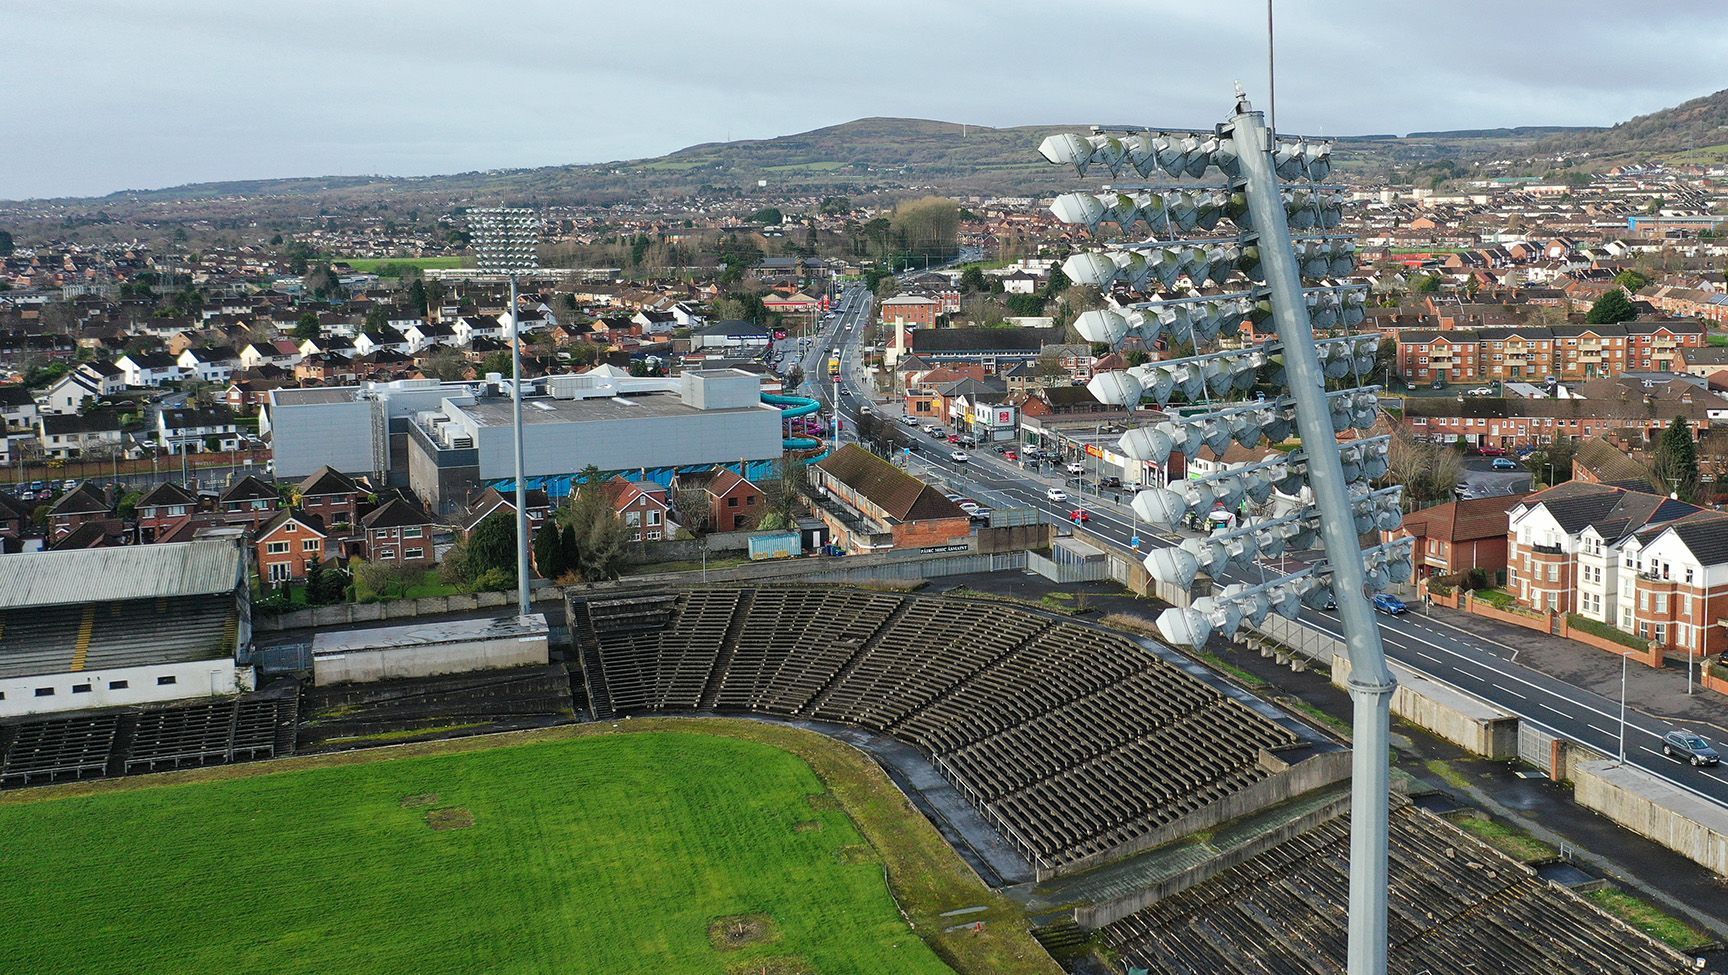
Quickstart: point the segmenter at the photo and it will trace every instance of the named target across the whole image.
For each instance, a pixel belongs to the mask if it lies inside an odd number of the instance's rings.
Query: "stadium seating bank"
[[[1341,779],[1348,771],[1347,752],[1318,733],[1148,644],[1083,624],[993,603],[833,589],[786,587],[572,597],[569,620],[583,654],[589,697],[597,717],[646,712],[737,711],[853,724],[915,745],[1044,878],[1075,871],[1169,841]]]

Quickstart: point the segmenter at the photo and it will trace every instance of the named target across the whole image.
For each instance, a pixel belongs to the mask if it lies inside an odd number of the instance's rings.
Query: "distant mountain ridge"
[[[335,176],[220,181],[46,202],[122,214],[169,202],[208,200],[213,212],[231,215],[243,205],[266,215],[304,210],[309,205],[337,207],[362,203],[445,208],[477,202],[541,205],[620,202],[649,195],[687,194],[720,188],[753,192],[761,180],[771,194],[851,194],[930,192],[958,194],[1041,194],[1075,186],[1073,174],[1045,164],[1035,150],[1041,138],[1054,132],[1084,130],[1085,123],[990,127],[924,119],[871,117],[772,138],[692,145],[658,157],[600,163],[481,171],[427,177]],[[1462,163],[1482,159],[1675,154],[1728,150],[1728,90],[1610,127],[1528,126],[1337,137],[1341,174],[1367,174],[1449,158]],[[1173,130],[1207,130],[1211,126],[1174,126]]]

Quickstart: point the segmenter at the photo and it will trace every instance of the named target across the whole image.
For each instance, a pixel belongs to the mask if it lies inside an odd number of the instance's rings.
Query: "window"
[[[288,533],[296,533],[298,526],[293,522],[288,522],[284,529]]]
[[[304,539],[302,543],[302,550],[306,552],[315,552],[319,550],[322,542],[318,539]]]
[[[54,696],[54,688],[50,687],[39,687],[34,689],[34,696],[39,697],[45,697]]]
[[[738,500],[735,496],[727,499],[727,506],[730,508],[734,508],[738,506]]]
[[[117,680],[111,680],[109,685],[111,690],[123,690],[129,688],[129,679],[119,679]]]
[[[281,582],[289,580],[292,576],[292,564],[285,562],[272,563],[269,567],[269,580],[272,582]]]
[[[1666,624],[1659,623],[1654,626],[1654,640],[1659,643],[1666,643]]]
[[[1658,613],[1666,613],[1668,609],[1667,593],[1659,593],[1655,595],[1654,606],[1654,611]]]
[[[405,550],[403,556],[406,559],[418,560],[424,557],[424,548],[411,548]]]
[[[381,561],[395,560],[397,554],[393,548],[387,548],[379,551],[377,558]]]
[[[76,684],[71,687],[71,692],[75,694],[90,693],[92,689],[92,685],[88,683]]]
[[[651,510],[647,512],[646,525],[654,526],[662,524],[662,513],[656,510]]]
[[[169,686],[177,684],[177,677],[173,675],[159,676],[156,680],[157,686]]]
[[[423,529],[420,525],[402,528],[402,537],[417,539],[423,537]]]
[[[1684,577],[1684,581],[1689,584],[1694,581],[1694,570],[1689,567],[1685,569]]]
[[[287,554],[290,549],[290,543],[286,541],[272,541],[267,544],[267,553],[274,555]]]
[[[754,506],[757,499],[755,495],[751,495],[746,497],[746,507]]]
[[[1640,591],[1638,601],[1638,609],[1642,611],[1649,609],[1649,593],[1645,591]]]

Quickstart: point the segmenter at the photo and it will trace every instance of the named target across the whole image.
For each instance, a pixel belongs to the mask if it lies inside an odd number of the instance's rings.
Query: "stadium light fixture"
[[[469,209],[468,216],[478,271],[507,276],[509,287],[508,313],[512,339],[512,423],[515,484],[518,590],[518,613],[523,616],[530,614],[530,581],[528,524],[526,500],[522,406],[521,330],[517,291],[518,275],[537,270],[540,221],[534,210],[526,208],[497,207]]]

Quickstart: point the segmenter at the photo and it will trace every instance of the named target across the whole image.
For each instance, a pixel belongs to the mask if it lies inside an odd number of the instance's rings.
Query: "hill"
[[[1558,135],[1537,141],[1531,148],[1538,158],[1558,156],[1577,162],[1587,157],[1593,165],[1608,161],[1665,161],[1675,163],[1720,163],[1728,160],[1728,89],[1620,123],[1610,128],[1593,132]]]

